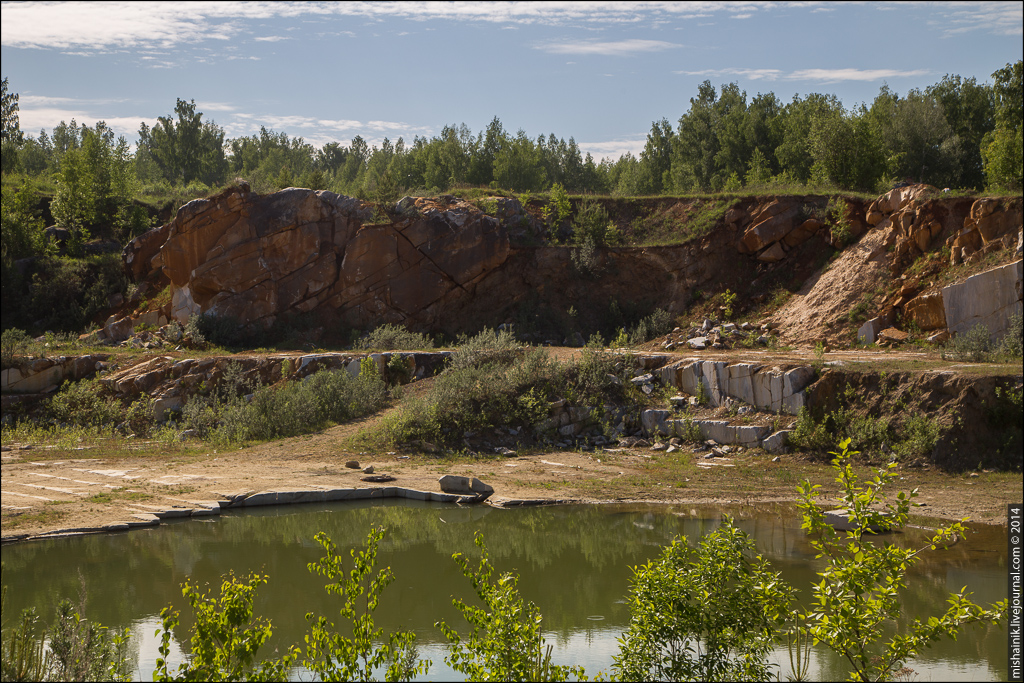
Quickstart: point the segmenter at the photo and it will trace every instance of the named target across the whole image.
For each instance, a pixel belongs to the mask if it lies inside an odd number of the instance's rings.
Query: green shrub
[[[773,665],[767,661],[778,628],[787,620],[795,591],[774,572],[767,560],[760,556],[752,557],[755,543],[727,518],[723,526],[699,540],[698,548],[692,548],[684,537],[674,539],[658,558],[633,569],[629,598],[630,625],[619,641],[620,651],[615,657],[614,672],[623,680],[771,680]]]
[[[1024,354],[1024,326],[1021,313],[1015,313],[1010,318],[1008,330],[1000,340],[995,349],[995,353],[998,357],[1010,359],[1021,359]]]
[[[4,370],[15,366],[15,356],[26,354],[32,339],[26,332],[17,328],[4,329],[0,341],[0,365]]]
[[[481,366],[494,363],[503,364],[511,364],[522,354],[523,350],[509,329],[496,331],[490,328],[486,328],[473,337],[459,336],[456,348],[451,357],[450,367],[455,369]]]
[[[424,334],[411,332],[398,325],[392,324],[385,324],[374,329],[361,339],[353,347],[358,349],[389,350],[416,350],[429,349],[434,347],[433,341]]]
[[[900,531],[907,525],[916,490],[890,497],[886,488],[898,479],[895,462],[879,470],[875,477],[862,484],[849,461],[857,453],[849,450],[850,441],[842,441],[833,461],[842,504],[854,529],[840,533],[825,519],[825,509],[818,500],[820,486],[804,481],[799,488],[799,507],[808,539],[825,566],[817,572],[821,580],[812,585],[812,601],[809,610],[795,619],[798,628],[817,643],[823,644],[851,666],[850,680],[889,680],[898,675],[905,662],[946,636],[954,639],[962,626],[972,624],[995,625],[1005,620],[1009,605],[1005,600],[984,609],[972,602],[964,591],[949,595],[946,612],[923,621],[906,616],[900,594],[906,587],[906,575],[924,551],[944,548],[966,535],[966,528],[959,522],[935,530],[918,549],[891,542],[888,534],[875,543],[876,529]]]
[[[201,317],[193,313],[188,319],[183,329],[183,336],[191,341],[194,346],[201,347],[205,346],[207,342],[206,338],[201,328]]]
[[[667,311],[659,308],[639,321],[629,334],[630,343],[635,345],[647,342],[671,331],[673,327],[673,318]]]
[[[50,416],[59,423],[84,427],[101,427],[112,428],[123,421],[125,413],[120,402],[111,397],[103,395],[104,389],[96,380],[83,380],[79,382],[65,382],[59,393],[50,400],[49,407]]]
[[[611,221],[607,210],[597,201],[587,197],[579,205],[573,224],[573,242],[578,245],[591,245],[591,248],[604,246],[606,242],[606,234]]]
[[[979,323],[965,333],[956,335],[948,341],[945,350],[941,353],[944,359],[949,355],[953,360],[962,361],[980,362],[984,361],[992,346],[989,330],[984,324]]]
[[[925,415],[911,415],[904,419],[900,428],[900,437],[893,447],[894,453],[898,459],[905,460],[930,454],[941,435],[942,430],[939,424]]]
[[[518,590],[518,575],[505,573],[494,579],[494,567],[490,562],[482,534],[477,531],[474,543],[482,550],[479,565],[475,572],[469,565],[469,560],[461,553],[454,553],[453,558],[464,576],[468,579],[484,607],[475,607],[457,598],[452,601],[472,629],[465,639],[443,620],[435,623],[442,631],[450,646],[445,661],[456,671],[475,681],[548,681],[585,680],[583,667],[553,665],[550,660],[552,647],[546,647],[542,632],[542,615],[534,602],[525,602]]]
[[[564,187],[559,183],[554,183],[551,189],[550,194],[551,202],[554,208],[553,213],[557,225],[566,220],[572,215],[572,208],[569,196]],[[526,210],[529,197],[524,198],[520,197],[522,205]]]
[[[317,431],[331,423],[340,423],[378,411],[385,405],[388,396],[386,387],[379,374],[361,373],[356,379],[346,371],[321,370],[300,382],[290,382],[281,387],[263,387],[256,390],[249,401],[242,399],[226,404],[219,415],[219,424],[214,435],[216,440],[232,443],[288,437]]]

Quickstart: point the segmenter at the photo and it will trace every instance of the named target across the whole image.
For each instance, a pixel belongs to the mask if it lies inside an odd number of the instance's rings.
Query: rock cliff
[[[149,310],[146,321],[156,326],[201,313],[232,317],[255,328],[269,327],[281,317],[307,313],[326,324],[337,322],[363,329],[394,322],[419,331],[455,333],[576,310],[580,329],[597,329],[616,307],[646,313],[657,307],[677,315],[710,293],[730,288],[752,306],[781,285],[797,295],[774,316],[787,343],[804,345],[821,339],[848,338],[849,312],[870,292],[887,286],[922,255],[947,247],[942,268],[958,267],[1020,242],[1021,199],[943,198],[935,188],[919,185],[896,189],[872,202],[816,196],[766,196],[733,200],[708,230],[686,234],[686,219],[672,218],[680,226],[682,244],[650,247],[611,247],[584,254],[575,248],[545,244],[539,220],[512,198],[490,198],[488,212],[455,197],[404,198],[382,216],[362,201],[329,192],[292,188],[267,196],[252,193],[243,182],[214,197],[190,202],[170,222],[139,237],[123,250],[126,272],[151,292],[169,288],[161,310]],[[960,331],[967,321],[984,319],[999,328],[1020,305],[1020,267],[999,279],[1000,298],[991,311],[977,303],[994,287],[991,276],[963,289],[965,277],[945,287],[910,282],[876,305],[867,340],[900,318],[923,330]],[[626,210],[689,214],[685,199],[633,200]],[[106,336],[123,340],[130,332],[137,319],[111,317]],[[610,209],[621,228],[633,220]],[[833,264],[826,259],[840,249]]]

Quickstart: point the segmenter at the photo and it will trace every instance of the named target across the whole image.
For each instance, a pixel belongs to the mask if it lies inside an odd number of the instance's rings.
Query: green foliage
[[[83,380],[78,382],[68,382],[63,385],[60,392],[51,399],[49,406],[49,412],[53,419],[60,423],[85,427],[95,427],[110,428],[122,422],[124,413],[121,405],[116,399],[104,394],[104,390],[97,380]]]
[[[187,600],[194,613],[195,621],[191,629],[191,655],[173,674],[168,669],[167,661],[173,629],[179,626],[179,613],[168,606],[161,611],[162,623],[161,643],[153,677],[153,681],[271,681],[284,679],[292,662],[298,657],[298,648],[293,648],[280,659],[256,662],[257,651],[272,635],[271,624],[261,618],[253,618],[253,606],[256,596],[256,589],[267,582],[268,576],[253,573],[240,580],[231,573],[221,581],[220,597],[211,596],[186,580],[182,587],[182,594]]]
[[[390,324],[384,324],[374,329],[354,344],[354,348],[361,349],[386,350],[419,350],[434,348],[433,341],[426,335],[409,331],[400,325]]]
[[[513,363],[524,351],[511,331],[507,329],[495,331],[491,328],[486,328],[472,338],[460,335],[457,341],[457,346],[451,357],[450,364],[451,369],[469,368],[473,367],[478,368],[491,364],[507,365]]]
[[[482,534],[477,531],[474,543],[480,548],[481,558],[477,569],[473,571],[467,558],[461,553],[454,553],[453,558],[483,604],[482,608],[472,606],[457,598],[452,601],[473,630],[464,640],[456,630],[443,621],[436,623],[449,643],[450,649],[445,661],[456,671],[475,681],[551,681],[586,680],[583,667],[553,665],[550,660],[551,646],[546,647],[542,633],[542,617],[535,603],[524,601],[518,590],[518,577],[512,573],[504,573],[494,579],[494,567],[490,562]]]
[[[306,638],[306,658],[303,662],[321,681],[376,680],[375,673],[385,666],[385,681],[408,680],[418,674],[427,672],[430,660],[419,660],[415,653],[415,636],[411,631],[398,630],[383,637],[383,629],[375,627],[372,615],[383,591],[395,579],[389,567],[372,576],[376,561],[377,547],[385,532],[382,527],[370,530],[365,551],[351,550],[352,569],[347,569],[335,545],[327,535],[321,532],[314,538],[326,553],[321,559],[307,565],[310,572],[327,578],[330,582],[324,586],[328,594],[340,597],[343,601],[339,613],[351,626],[351,638],[341,635],[334,624],[325,617],[307,613],[305,618],[310,625],[310,633]]]
[[[644,317],[630,330],[629,335],[630,344],[635,345],[641,344],[657,337],[668,333],[673,328],[673,317],[665,310],[659,308],[647,316]]]
[[[139,132],[139,152],[151,158],[162,177],[172,182],[185,186],[197,180],[208,186],[222,184],[226,178],[227,164],[224,149],[224,130],[211,121],[202,121],[203,112],[197,112],[194,100],[187,102],[178,97],[175,107],[176,120],[169,116],[159,117],[156,125],[151,130],[143,123]]]
[[[85,591],[83,584],[78,611],[68,599],[60,601],[56,609],[56,618],[48,636],[45,629],[37,634],[38,619],[34,609],[23,610],[17,626],[13,630],[4,625],[0,646],[2,661],[0,672],[4,681],[131,681],[131,659],[129,653],[129,629],[119,632],[111,632],[101,624],[84,619]],[[0,600],[5,606],[7,586],[2,585]],[[0,608],[5,616],[7,610]]]
[[[695,396],[698,406],[706,406],[710,404],[710,394],[704,382],[703,378],[698,380]]]
[[[1021,358],[1024,351],[1024,344],[1022,344],[1022,317],[1020,313],[1015,313],[1010,318],[1007,332],[994,344],[989,329],[981,322],[963,334],[958,334],[947,342],[942,352],[942,357],[959,361],[982,362],[1002,361],[1006,362]]]
[[[573,222],[573,242],[578,245],[589,244],[596,246],[604,246],[608,227],[611,221],[607,210],[600,203],[587,196],[580,204]]]
[[[633,569],[629,598],[630,626],[620,639],[620,652],[615,658],[614,672],[624,680],[769,680],[773,666],[767,662],[777,628],[785,621],[794,592],[761,556],[752,557],[755,543],[727,518],[720,528],[701,539],[696,549],[690,546],[685,537],[674,539],[658,558]]]
[[[44,648],[45,633],[36,636],[37,625],[39,620],[33,608],[22,611],[18,625],[11,630],[5,622],[0,640],[0,675],[4,681],[38,681],[45,680],[51,668],[51,654]],[[5,608],[7,587],[5,583],[0,590],[0,603],[4,603],[4,608],[0,610],[4,617],[9,616]]]
[[[56,251],[44,232],[44,226],[37,207],[37,197],[27,182],[16,191],[12,187],[5,184],[2,191],[2,208],[0,208],[0,236],[0,253],[4,269],[10,268],[15,260],[33,256],[52,255]]]
[[[17,328],[4,329],[0,338],[0,368],[7,369],[15,366],[15,357],[18,355],[25,355],[32,340],[32,338],[24,331]]]
[[[556,182],[552,186],[550,192],[550,200],[553,207],[553,215],[556,225],[570,218],[572,213],[572,209],[568,193],[561,183]]]
[[[927,620],[913,619],[897,634],[886,640],[883,636],[883,624],[902,623],[899,594],[906,586],[906,574],[924,550],[945,547],[967,532],[961,522],[939,528],[923,547],[917,549],[903,548],[891,543],[872,541],[873,529],[898,530],[906,527],[915,491],[898,493],[892,502],[885,489],[898,478],[894,463],[879,470],[875,477],[862,484],[850,465],[849,439],[841,442],[833,464],[844,507],[854,528],[840,535],[829,523],[816,501],[820,487],[804,481],[799,488],[803,528],[809,532],[812,546],[827,563],[813,589],[813,600],[805,618],[807,631],[817,643],[822,643],[837,653],[852,666],[850,680],[886,680],[900,670],[906,660],[944,637],[955,638],[960,627],[970,624],[996,624],[1005,619],[1007,607],[1005,600],[986,610],[971,602],[964,591],[950,595],[945,613]]]
[[[103,254],[84,258],[45,258],[37,262],[27,291],[28,304],[19,316],[30,327],[80,333],[96,315],[109,308],[109,298],[115,294],[125,295],[127,288],[127,280],[121,265],[120,254]]]
[[[77,611],[69,599],[62,600],[57,607],[56,621],[52,628],[49,643],[49,651],[52,657],[52,669],[49,679],[59,681],[130,681],[132,673],[129,658],[130,629],[126,628],[120,632],[113,632],[99,624],[84,618],[85,602],[83,589],[83,595]]]
[[[322,370],[299,382],[289,382],[279,387],[261,387],[256,389],[248,401],[241,397],[221,403],[215,401],[204,404],[200,401],[197,409],[187,406],[183,413],[186,423],[193,428],[209,432],[216,424],[213,439],[229,443],[236,443],[283,438],[317,431],[332,423],[342,423],[377,411],[384,407],[388,397],[387,388],[380,376],[375,362],[370,358],[368,364],[361,363],[360,377],[354,378],[345,370],[336,371]]]
[[[723,306],[722,313],[726,319],[730,319],[733,315],[733,306],[737,297],[737,293],[732,293],[730,289],[726,289],[723,295]]]
[[[987,182],[990,188],[1003,188],[1020,191],[1024,175],[1022,132],[1024,128],[1024,107],[1021,103],[1024,92],[1024,61],[1020,60],[993,73],[995,102],[995,129],[982,140],[981,149]]]
[[[903,420],[900,426],[900,438],[893,444],[893,452],[899,460],[906,461],[915,457],[930,455],[942,432],[940,425],[926,415],[917,415],[907,415]]]
[[[90,231],[113,228],[114,236],[125,242],[149,227],[145,210],[131,202],[141,189],[134,171],[129,145],[123,135],[115,141],[113,132],[101,120],[93,129],[83,125],[80,131],[80,144],[69,148],[59,157],[55,179],[58,189],[51,205],[51,212],[59,224],[71,230],[73,238],[86,241]]]

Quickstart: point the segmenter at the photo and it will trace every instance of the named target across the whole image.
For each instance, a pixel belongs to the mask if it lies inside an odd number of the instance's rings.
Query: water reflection
[[[591,674],[610,665],[617,638],[629,620],[624,600],[632,566],[647,561],[678,533],[694,539],[719,527],[725,514],[731,514],[784,577],[799,588],[805,601],[817,564],[792,505],[731,508],[682,506],[592,505],[503,510],[482,506],[466,507],[396,500],[257,509],[124,534],[48,540],[4,548],[9,615],[33,605],[48,617],[56,596],[78,597],[80,572],[89,588],[88,615],[112,627],[143,623],[140,665],[147,680],[155,653],[150,654],[154,621],[164,605],[185,606],[179,587],[186,578],[216,586],[222,573],[264,571],[271,577],[256,605],[257,613],[273,620],[275,634],[268,651],[300,641],[307,628],[304,613],[310,610],[337,618],[337,604],[305,566],[321,555],[312,535],[325,530],[340,547],[360,546],[371,526],[388,527],[378,558],[393,569],[397,580],[386,590],[375,618],[387,630],[403,627],[416,631],[422,654],[434,660],[430,678],[444,679],[452,676],[443,665],[443,639],[433,623],[440,618],[461,626],[461,617],[451,604],[453,595],[469,600],[473,591],[450,558],[455,551],[476,557],[473,534],[483,531],[492,560],[500,571],[519,571],[521,593],[541,607],[557,663],[583,663]],[[1006,541],[1002,527],[980,527],[968,540],[946,551],[929,554],[915,567],[905,599],[908,614],[922,618],[942,612],[947,594],[965,585],[984,603],[1006,598]],[[955,643],[946,642],[911,665],[924,678],[964,677],[999,680],[1007,677],[1005,632],[997,628],[966,630]],[[821,654],[812,661],[811,675],[824,681],[847,676],[840,660]],[[894,539],[900,542],[920,543],[926,531],[912,529]],[[190,614],[184,613],[175,638],[186,640]],[[784,651],[778,661],[788,664]]]

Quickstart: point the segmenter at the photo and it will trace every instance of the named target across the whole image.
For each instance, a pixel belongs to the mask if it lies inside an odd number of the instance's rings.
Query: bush
[[[995,349],[995,353],[998,357],[1013,359],[1021,359],[1024,354],[1024,326],[1021,313],[1016,313],[1011,316],[1009,323],[1009,327],[1006,333],[1000,340]]]
[[[231,443],[289,437],[316,431],[332,423],[340,423],[380,410],[387,402],[387,388],[379,376],[362,373],[356,379],[346,371],[321,370],[300,382],[291,382],[282,387],[263,387],[256,390],[250,401],[240,400],[227,404],[220,416],[220,424],[215,433],[216,439]]]
[[[506,365],[514,362],[523,351],[510,329],[496,331],[488,327],[472,338],[460,335],[457,341],[457,346],[451,357],[450,367],[454,369],[473,367],[478,367],[494,363]]]
[[[901,460],[906,460],[930,454],[942,433],[940,425],[933,420],[923,415],[911,415],[904,420],[901,426],[899,439],[894,443],[893,450],[897,458]]]
[[[25,355],[32,340],[30,336],[24,331],[17,328],[4,329],[0,341],[0,365],[4,370],[15,366],[15,355]]]
[[[701,539],[697,548],[690,547],[685,537],[675,539],[662,552],[660,557],[634,569],[629,595],[630,625],[619,641],[621,651],[615,658],[614,672],[623,680],[770,680],[772,665],[767,662],[776,631],[788,617],[795,591],[781,580],[762,556],[750,557],[755,549],[753,541],[727,518],[723,526]]]
[[[577,680],[585,680],[583,667],[552,665],[550,659],[552,646],[545,647],[545,640],[542,635],[542,615],[534,602],[525,602],[518,590],[518,575],[506,573],[493,580],[494,568],[490,562],[482,534],[478,531],[475,536],[475,544],[482,550],[479,566],[474,572],[463,553],[454,553],[453,558],[483,604],[483,608],[472,606],[457,598],[452,602],[473,629],[465,640],[443,620],[435,624],[442,631],[450,646],[446,661],[452,669],[466,676],[466,680],[483,681],[567,681],[571,675]]]
[[[649,315],[641,319],[633,329],[629,332],[630,343],[634,345],[644,343],[671,331],[673,327],[673,318],[667,311],[659,308]]]
[[[906,589],[906,575],[924,551],[947,547],[967,533],[960,522],[936,529],[919,549],[891,542],[886,535],[877,543],[872,540],[878,529],[900,531],[907,525],[916,490],[890,498],[886,489],[898,478],[894,463],[878,471],[876,476],[862,484],[851,465],[850,441],[841,441],[833,463],[841,499],[854,529],[839,533],[825,518],[824,509],[817,500],[820,487],[805,480],[799,487],[799,506],[810,543],[826,565],[818,571],[821,581],[813,584],[810,609],[796,619],[800,632],[832,650],[851,666],[850,680],[889,680],[901,670],[903,663],[945,636],[955,639],[960,627],[970,624],[997,624],[1007,617],[1008,604],[1005,600],[984,609],[970,601],[964,591],[949,595],[946,613],[923,622],[904,615],[899,591]],[[893,634],[893,624],[899,625],[897,634]]]
[[[610,217],[606,209],[596,201],[588,197],[583,200],[580,205],[573,223],[573,242],[581,246],[589,244],[593,247],[605,246],[608,227],[611,222]]]
[[[950,339],[942,353],[942,358],[946,358],[947,354],[954,360],[960,361],[983,362],[992,346],[989,330],[984,324],[979,323],[965,333],[957,335]]]
[[[103,387],[95,380],[85,380],[78,382],[66,382],[58,394],[51,399],[49,409],[50,416],[59,423],[84,427],[104,427],[111,428],[124,420],[124,411],[119,401],[109,396],[103,396]]]
[[[354,348],[361,349],[386,350],[416,350],[429,349],[434,347],[433,341],[424,334],[412,332],[398,325],[392,324],[386,324],[376,328],[355,343]]]

